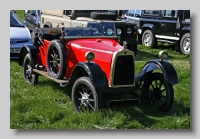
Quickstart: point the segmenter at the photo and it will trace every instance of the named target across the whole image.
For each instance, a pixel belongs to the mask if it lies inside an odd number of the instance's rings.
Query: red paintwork
[[[66,46],[66,61],[67,66],[65,76],[66,78],[70,78],[71,75],[74,67],[77,63],[86,61],[85,57],[85,53],[89,51],[93,52],[95,54],[95,58],[93,61],[97,63],[105,73],[108,81],[109,81],[111,63],[112,59],[112,56],[114,52],[120,49],[122,49],[122,47],[116,40],[112,39],[103,39],[105,38],[99,39],[95,39],[91,38],[93,39],[81,39],[71,40],[67,41]],[[50,42],[50,41],[45,40],[43,41],[44,45],[39,46],[39,53],[36,55],[37,59],[37,63],[46,67],[46,56],[47,48]]]

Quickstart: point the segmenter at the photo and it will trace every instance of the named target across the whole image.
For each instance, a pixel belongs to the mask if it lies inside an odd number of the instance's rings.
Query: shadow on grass
[[[186,115],[190,116],[190,107],[185,107],[183,104],[177,103],[174,101],[171,109],[167,112],[161,112],[150,106],[142,104],[140,104],[136,101],[134,102],[126,102],[124,103],[122,102],[111,106],[110,109],[113,110],[120,112],[129,117],[128,121],[136,121],[138,122],[145,127],[150,127],[156,124],[159,119],[160,118],[168,116],[174,117],[183,117],[181,116]],[[129,127],[132,128],[134,127]]]
[[[48,78],[41,75],[40,75],[38,79],[38,84],[35,86],[41,86],[39,87],[45,86],[49,86],[53,89],[55,89],[59,91],[64,92],[62,93],[71,97],[71,93],[72,85],[68,85],[64,87],[61,87],[59,83],[55,82],[50,79],[48,79]]]

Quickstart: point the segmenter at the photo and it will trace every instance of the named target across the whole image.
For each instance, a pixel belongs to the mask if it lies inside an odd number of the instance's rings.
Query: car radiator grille
[[[116,60],[115,67],[114,76],[113,85],[129,85],[134,83],[134,66],[133,57],[130,55],[124,56],[125,55],[121,56],[118,56]]]

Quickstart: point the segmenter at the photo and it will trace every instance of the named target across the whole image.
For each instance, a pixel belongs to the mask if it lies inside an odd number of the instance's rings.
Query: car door
[[[139,27],[140,20],[141,16],[141,10],[135,10],[134,16],[132,18],[132,22],[134,23]]]
[[[161,27],[162,35],[172,37],[174,37],[176,32],[177,15],[177,10],[165,10],[164,13],[163,18],[161,23]],[[176,39],[175,37],[174,39]]]

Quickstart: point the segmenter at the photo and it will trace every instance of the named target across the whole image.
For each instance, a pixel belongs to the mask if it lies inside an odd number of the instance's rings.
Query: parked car
[[[137,100],[141,103],[153,106],[158,110],[166,112],[171,109],[173,103],[174,95],[173,85],[178,82],[177,74],[173,66],[167,61],[168,53],[162,50],[159,54],[159,59],[148,60],[147,62],[138,74],[135,74],[136,65],[135,62],[135,56],[133,52],[127,49],[127,42],[123,41],[123,46],[119,44],[115,29],[115,23],[111,22],[100,22],[96,24],[99,28],[98,30],[92,27],[45,28],[37,28],[32,32],[33,44],[28,45],[24,45],[20,52],[19,66],[23,66],[23,71],[24,79],[30,84],[37,85],[39,76],[44,76],[58,83],[62,87],[68,87],[72,85],[71,95],[72,99],[72,103],[75,111],[80,112],[84,112],[84,110],[88,110],[94,112],[101,108],[105,108],[109,103],[116,100],[117,96],[128,96],[124,99],[118,98],[117,101],[129,100],[130,94],[133,100]]]
[[[115,28],[117,28],[118,36],[118,42],[122,45],[123,45],[123,41],[127,41],[127,48],[135,53],[136,56],[137,52],[137,26],[131,23],[127,23],[118,18],[118,11],[116,10],[41,10],[41,27],[74,27],[79,26],[86,27],[93,26],[95,29],[97,25],[100,22],[104,23],[105,22],[112,22],[115,24]]]
[[[28,27],[30,31],[32,31],[36,25],[36,27],[40,27],[40,10],[25,10],[24,18],[26,22],[27,21],[29,23],[29,27]]]
[[[144,46],[148,46],[153,48],[157,46],[157,42],[162,42],[171,44],[175,44],[176,48],[176,50],[180,51],[183,54],[190,54],[190,10],[130,10],[125,14],[126,21],[132,23],[137,24],[138,28],[138,39]]]
[[[26,22],[23,23],[19,17],[12,11],[10,11],[10,59],[18,59],[19,57],[19,53],[21,48],[23,44],[31,44],[32,42],[30,33],[28,27],[27,29],[28,23]]]

